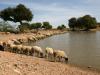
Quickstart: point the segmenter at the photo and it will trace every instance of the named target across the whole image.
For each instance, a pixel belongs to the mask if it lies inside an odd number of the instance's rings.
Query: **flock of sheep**
[[[63,62],[67,62],[68,60],[68,58],[65,52],[61,50],[55,50],[49,47],[47,47],[47,48],[43,50],[41,47],[37,46],[25,46],[21,44],[25,42],[30,42],[45,38],[45,37],[50,36],[52,35],[48,34],[45,35],[43,34],[38,34],[40,35],[25,37],[23,37],[19,39],[15,39],[9,40],[6,42],[0,42],[0,49],[6,51],[12,52],[15,53],[28,55],[42,58],[45,58],[50,61],[54,61],[57,62],[55,61]]]

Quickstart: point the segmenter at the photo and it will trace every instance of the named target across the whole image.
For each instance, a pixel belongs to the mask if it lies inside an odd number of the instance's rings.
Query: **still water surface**
[[[68,56],[69,60],[69,63],[74,64],[80,65],[88,67],[89,66],[91,66],[95,68],[100,69],[100,32],[67,32],[69,33],[58,35],[57,35],[43,39],[44,40],[40,40],[34,43],[29,44],[32,45],[37,45],[43,48],[50,47],[55,48],[53,49],[57,49],[64,50]]]

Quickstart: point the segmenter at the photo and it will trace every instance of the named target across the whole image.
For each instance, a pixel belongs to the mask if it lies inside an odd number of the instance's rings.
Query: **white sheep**
[[[21,43],[16,39],[12,39],[13,42],[14,40],[14,44],[18,44],[17,45]]]
[[[32,47],[30,46],[23,46],[22,48],[23,54],[30,55],[32,55]]]
[[[3,43],[4,42],[0,41],[0,50],[3,51],[4,51],[4,48]]]
[[[28,39],[28,42],[31,42],[35,40],[33,39],[35,38],[31,37],[26,38]]]
[[[31,37],[35,40],[33,41],[35,41],[39,40],[34,36]]]
[[[53,49],[48,47],[46,47],[45,51],[45,55],[47,59],[52,60],[53,56]]]
[[[28,41],[27,37],[21,37],[23,38],[19,38],[18,40],[20,43],[27,42]]]
[[[64,61],[68,61],[68,58],[65,52],[60,50],[55,50],[53,54],[54,54],[54,60],[57,61],[63,61],[64,58]],[[57,60],[58,57],[59,60]]]
[[[20,54],[22,54],[24,52],[22,51],[23,45],[17,45],[16,44],[17,48],[16,52]]]
[[[13,44],[10,44],[10,48],[9,51],[15,53],[17,52],[17,45]]]
[[[32,49],[34,53],[34,56],[43,57],[43,51],[41,47],[37,46],[32,46]]]

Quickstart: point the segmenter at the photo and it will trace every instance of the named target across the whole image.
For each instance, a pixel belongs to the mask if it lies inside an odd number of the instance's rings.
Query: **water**
[[[69,60],[69,63],[74,64],[80,65],[88,67],[88,66],[92,66],[94,68],[100,69],[100,32],[67,32],[69,33],[58,35],[57,35],[43,39],[44,40],[40,40],[34,43],[29,44],[32,45],[37,45],[43,48],[50,47],[55,48],[53,49],[57,49],[64,50],[68,56]]]

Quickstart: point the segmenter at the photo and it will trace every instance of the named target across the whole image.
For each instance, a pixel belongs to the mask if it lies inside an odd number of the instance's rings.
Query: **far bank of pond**
[[[99,31],[95,32],[90,32],[91,31],[87,32],[69,32],[64,34],[52,36],[53,37],[49,37],[42,40],[36,41],[35,43],[25,44],[28,45],[37,45],[43,48],[47,47],[51,47],[55,49],[59,49],[64,50],[67,54],[69,59],[69,63],[72,64],[80,65],[83,66],[87,67],[91,67],[95,68],[100,69],[100,33]]]

